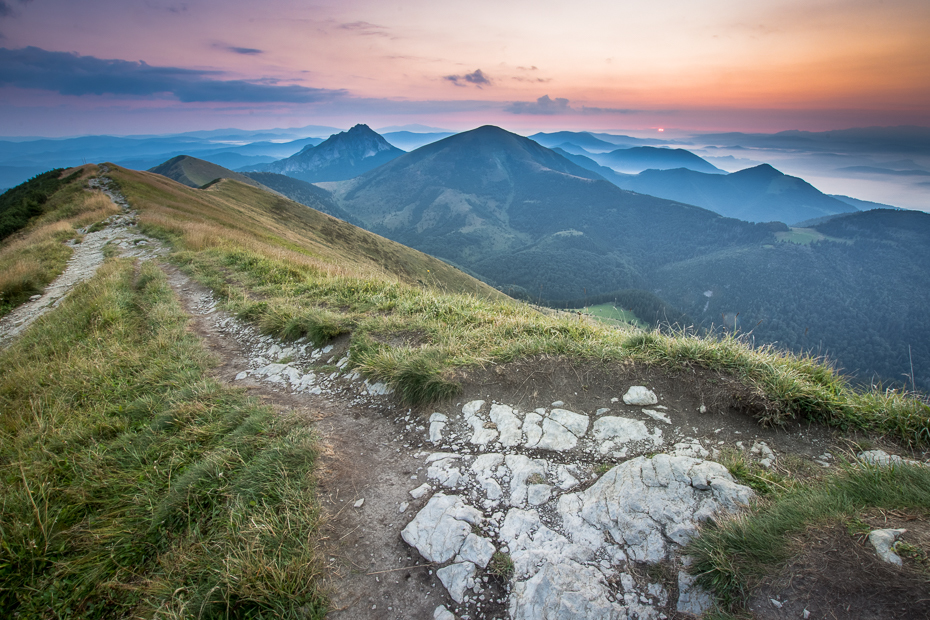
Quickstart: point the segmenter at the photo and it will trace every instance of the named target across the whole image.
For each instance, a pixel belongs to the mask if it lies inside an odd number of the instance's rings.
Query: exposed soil
[[[754,617],[760,620],[772,620],[804,618],[838,620],[925,620],[930,617],[930,567],[912,558],[904,557],[904,566],[898,567],[880,560],[865,535],[852,535],[844,524],[832,524],[809,530],[795,542],[797,552],[792,561],[777,574],[767,577],[756,589],[750,605]],[[930,548],[930,525],[923,516],[890,513],[874,515],[862,520],[875,529],[894,528],[908,529],[900,539],[924,550]]]

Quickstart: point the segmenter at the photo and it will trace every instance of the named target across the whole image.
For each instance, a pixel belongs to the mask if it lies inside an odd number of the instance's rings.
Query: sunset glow
[[[930,45],[930,3],[920,0],[879,3],[857,0],[816,3],[794,0],[750,4],[733,0],[634,2],[473,1],[467,5],[412,0],[403,2],[274,0],[258,3],[240,0],[132,1],[3,0],[0,4],[0,135],[59,135],[92,132],[133,133],[231,126],[257,127],[368,122],[374,126],[418,123],[458,130],[489,122],[515,128],[591,129],[669,127],[714,130],[826,129],[868,125],[930,124]]]

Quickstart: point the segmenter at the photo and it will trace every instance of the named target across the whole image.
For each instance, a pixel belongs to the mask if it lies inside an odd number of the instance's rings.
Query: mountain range
[[[354,177],[382,165],[403,154],[405,152],[393,146],[366,125],[358,124],[347,131],[332,135],[320,144],[313,146],[309,145],[293,156],[269,164],[252,167],[253,171],[271,172],[285,175],[310,182],[338,181]]]
[[[793,350],[826,354],[844,369],[863,378],[899,379],[906,366],[909,346],[914,360],[920,360],[917,381],[930,385],[930,317],[922,312],[930,285],[930,214],[886,210],[841,214],[808,229],[793,229],[781,223],[749,223],[686,204],[624,190],[533,141],[494,127],[484,127],[427,145],[353,179],[326,185],[337,204],[369,230],[444,259],[513,295],[564,306],[610,296],[612,291],[646,290],[705,328],[751,331],[757,342],[775,342]],[[791,189],[796,183],[767,166],[744,171],[747,182],[784,183]],[[863,222],[898,233],[877,237]],[[734,175],[702,175],[724,179]],[[647,323],[665,317],[648,316]],[[910,220],[897,219],[905,212]]]

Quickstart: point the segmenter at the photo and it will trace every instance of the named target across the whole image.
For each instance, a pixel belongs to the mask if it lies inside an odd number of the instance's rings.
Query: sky
[[[468,2],[365,0],[0,0],[0,136],[132,135],[233,127],[248,129],[326,125],[345,128],[361,122],[377,127],[417,124],[458,131],[492,123],[519,132],[560,129],[638,132],[826,130],[865,126],[930,125],[930,3],[926,0],[649,0],[472,0]]]

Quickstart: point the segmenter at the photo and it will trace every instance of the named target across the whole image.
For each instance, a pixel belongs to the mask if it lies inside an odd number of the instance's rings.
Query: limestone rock
[[[871,531],[868,538],[879,556],[884,562],[900,566],[903,564],[902,559],[894,551],[894,544],[898,537],[908,530],[903,529],[881,529]]]
[[[433,615],[433,620],[457,620],[454,614],[448,610],[445,606],[441,605],[434,610]]]
[[[716,463],[685,457],[660,454],[652,458],[638,457],[614,467],[587,490],[577,495],[581,503],[580,517],[589,524],[610,534],[613,539],[624,544],[628,555],[635,561],[657,562],[666,558],[668,542],[684,545],[695,532],[698,522],[708,519],[721,510],[734,511],[749,501],[752,491],[747,487],[735,483],[726,468]]]
[[[471,533],[466,538],[456,558],[456,562],[466,561],[478,566],[485,568],[491,559],[496,549],[492,543],[486,538]]]
[[[481,513],[469,506],[465,505],[459,497],[435,494],[427,504],[404,529],[401,534],[404,541],[417,549],[423,557],[432,562],[443,563],[453,559],[460,550],[465,540],[471,533],[471,525],[479,523],[482,518]]]
[[[437,576],[446,588],[453,600],[458,603],[462,603],[469,579],[473,577],[476,569],[475,565],[470,562],[457,562],[436,571]]]
[[[596,569],[568,560],[548,563],[530,579],[514,585],[510,606],[510,617],[514,620],[581,620],[590,618],[607,619],[625,619],[629,617],[622,605],[608,599],[609,591],[600,572]]]
[[[657,405],[658,399],[654,392],[643,386],[632,386],[622,398],[624,403],[628,405],[639,406]]]
[[[695,578],[684,571],[679,571],[678,579],[679,593],[679,597],[677,603],[677,611],[680,613],[687,613],[699,617],[711,608],[713,604],[710,594],[705,591],[695,583]]]
[[[519,445],[522,441],[521,421],[514,413],[513,409],[507,405],[493,404],[490,410],[490,419],[495,424],[500,435],[499,441],[503,446],[507,447]]]

